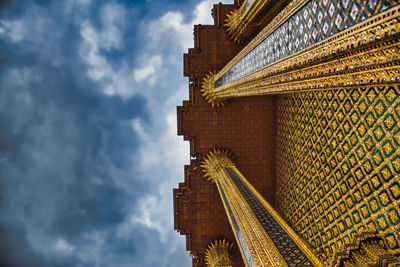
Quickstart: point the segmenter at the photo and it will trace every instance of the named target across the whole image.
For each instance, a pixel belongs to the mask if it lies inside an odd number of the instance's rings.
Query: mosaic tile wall
[[[400,86],[394,87],[373,87],[331,91],[320,91],[283,94],[277,96],[277,190],[276,201],[277,209],[294,230],[315,247],[321,247],[326,254],[334,252],[336,248],[351,240],[352,235],[363,229],[372,228],[385,236],[389,247],[395,254],[400,254],[400,90]]]
[[[220,86],[258,70],[278,60],[286,57],[344,30],[388,9],[389,8],[399,4],[399,1],[387,0],[311,0],[245,56],[215,82],[215,86]]]

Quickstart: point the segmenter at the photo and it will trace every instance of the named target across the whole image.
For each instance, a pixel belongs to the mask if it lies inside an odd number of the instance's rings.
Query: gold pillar
[[[219,150],[214,150],[205,158],[203,167],[207,177],[216,184],[243,258],[246,266],[322,266],[321,262],[314,254],[310,248],[304,243],[267,202],[252,186],[239,171],[234,164],[228,152]]]
[[[398,1],[391,1],[391,8],[383,12],[376,10],[369,19],[357,21],[352,27],[342,29],[331,36],[325,36],[319,41],[314,41],[314,45],[307,42],[301,50],[282,53],[284,57],[268,50],[273,46],[285,41],[280,39],[274,40],[276,31],[287,31],[287,22],[294,14],[301,13],[313,8],[313,2],[309,1],[303,8],[304,1],[298,0],[292,2],[302,4],[289,5],[219,72],[212,72],[204,78],[203,88],[202,92],[208,102],[217,107],[226,100],[235,97],[275,94],[299,91],[320,90],[348,88],[370,85],[379,86],[400,84],[400,69],[399,65],[400,55],[400,7]],[[310,38],[315,33],[310,31],[305,36]],[[316,34],[324,35],[320,29]],[[310,18],[311,20],[316,22],[317,18]],[[267,58],[275,58],[268,61]]]
[[[206,253],[206,260],[207,266],[212,267],[234,267],[233,263],[234,263],[232,255],[232,250],[233,244],[229,242],[228,243],[225,239],[223,240],[216,240],[209,245],[207,250]]]

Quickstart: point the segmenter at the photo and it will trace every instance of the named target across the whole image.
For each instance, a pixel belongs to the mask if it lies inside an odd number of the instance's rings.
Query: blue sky
[[[190,266],[191,262],[185,247],[185,239],[173,230],[172,190],[183,178],[183,165],[189,163],[189,144],[176,135],[176,106],[188,97],[187,80],[182,75],[182,53],[193,46],[193,23],[211,24],[212,1],[157,1],[153,0],[135,1],[66,0],[61,1],[33,0],[2,1],[0,12],[0,266]]]

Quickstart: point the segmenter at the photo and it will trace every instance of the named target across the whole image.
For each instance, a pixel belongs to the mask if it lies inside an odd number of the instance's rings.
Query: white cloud
[[[8,39],[12,42],[19,42],[23,40],[24,38],[25,32],[25,28],[24,24],[22,20],[18,20],[10,21],[1,20],[0,23],[0,35],[5,35],[7,39]]]
[[[65,253],[70,253],[74,251],[74,247],[70,245],[67,241],[61,238],[59,238],[56,243],[55,245],[55,249],[60,252]]]
[[[107,51],[113,49],[119,49],[123,48],[123,43],[122,32],[125,22],[125,17],[126,11],[122,6],[114,4],[106,4],[101,10],[101,19],[103,27],[100,30],[95,28],[90,21],[85,20],[80,23],[80,33],[82,38],[82,42],[79,51],[81,57],[88,65],[88,77],[97,82],[103,93],[107,95],[118,95],[125,98],[137,93],[134,86],[134,80],[131,74],[132,71],[127,63],[123,62],[116,66],[112,65],[104,54],[103,50]]]
[[[164,213],[162,202],[156,196],[152,195],[147,195],[138,201],[139,212],[131,216],[130,221],[133,225],[140,224],[147,227],[147,228],[156,230],[159,232],[162,243],[166,241],[166,236],[169,231],[165,226],[164,222],[160,219],[163,217]]]
[[[176,48],[182,52],[193,46],[193,24],[212,24],[211,9],[215,1],[211,0],[206,0],[197,5],[192,14],[192,19],[186,22],[183,13],[172,11],[167,12],[159,18],[148,23],[146,32],[149,33],[144,41],[147,45],[141,59],[133,75],[137,83],[153,79],[161,69],[169,76],[176,77],[170,85],[176,88],[170,96],[162,102],[150,103],[152,116],[156,123],[163,126],[155,131],[148,125],[147,129],[140,119],[131,120],[132,129],[140,139],[141,145],[133,160],[139,163],[137,167],[140,177],[157,185],[157,191],[140,199],[135,206],[134,211],[118,229],[119,234],[123,236],[132,231],[138,224],[157,231],[164,242],[171,233],[174,242],[184,242],[184,238],[169,230],[173,228],[173,202],[171,189],[177,186],[179,181],[183,180],[183,164],[190,164],[189,142],[182,142],[182,137],[177,136],[177,128],[176,105],[181,103],[182,99],[187,99],[188,89],[186,80],[177,71],[181,68],[167,69],[162,69],[163,60],[158,51],[171,51]],[[163,54],[165,64],[172,62],[181,62],[181,54],[171,55]],[[155,94],[166,85],[158,85],[157,90],[147,88]],[[149,99],[150,102],[155,100]]]
[[[146,81],[151,84],[154,84],[157,79],[157,74],[162,64],[162,59],[161,55],[155,55],[153,56],[145,55],[141,61],[141,63],[139,67],[134,69],[134,78],[136,82],[139,82]]]
[[[93,27],[88,21],[84,21],[81,25],[81,35],[84,41],[81,47],[80,52],[81,57],[87,62],[90,67],[88,71],[88,74],[91,79],[98,81],[113,75],[113,71],[110,65],[105,57],[100,54],[99,48],[99,44],[102,41],[99,35]]]
[[[131,125],[132,129],[136,132],[141,139],[144,140],[148,141],[148,137],[145,132],[141,123],[140,119],[138,118],[131,120]]]
[[[182,49],[186,49],[192,45],[192,30],[193,24],[188,23],[184,23],[184,18],[182,13],[170,11],[168,12],[159,19],[150,23],[148,33],[151,41],[156,48],[158,46],[153,43],[157,44],[166,38],[170,40],[176,41],[180,44]]]
[[[183,170],[183,163],[188,163],[189,157],[189,144],[186,142],[182,142],[182,137],[177,136],[177,121],[175,109],[169,109],[169,111],[165,111],[165,116],[160,119],[165,121],[166,127],[160,133],[154,134],[145,131],[141,125],[140,120],[136,119],[132,121],[132,127],[141,139],[143,145],[139,149],[138,155],[136,155],[139,162],[139,169],[144,172],[152,170],[154,166],[159,166],[171,171],[171,173],[178,175],[177,170]]]
[[[79,9],[82,13],[82,9],[86,9],[91,3],[91,0],[70,0],[68,1],[64,1],[64,9],[67,14],[68,14],[75,11],[73,10]]]
[[[145,40],[146,46],[145,50],[142,55],[137,61],[133,68],[129,62],[123,62],[118,65],[112,65],[103,52],[114,49],[122,49],[124,42],[122,32],[126,23],[127,12],[123,6],[115,4],[107,4],[101,8],[101,17],[102,27],[98,30],[90,21],[85,20],[80,23],[82,40],[83,40],[79,51],[80,55],[88,65],[88,77],[97,82],[103,93],[110,95],[118,95],[125,98],[137,93],[141,93],[150,97],[154,92],[153,88],[149,88],[145,90],[138,91],[137,83],[141,83],[145,82],[153,86],[166,71],[163,69],[164,59],[158,52],[168,48],[165,43],[171,42],[175,43],[180,48],[183,53],[188,47],[193,47],[193,24],[211,24],[212,22],[210,11],[214,2],[213,0],[206,0],[197,5],[192,14],[193,19],[185,23],[182,12],[172,11],[167,12],[158,19],[145,24],[148,40]],[[170,57],[167,62],[171,62]]]
[[[212,6],[218,2],[214,0],[204,0],[206,1],[202,1],[199,5],[197,5],[193,13],[194,17],[192,21],[192,25],[197,24],[213,24],[213,20],[211,14]],[[221,1],[226,3],[230,3],[232,1]]]
[[[150,38],[153,43],[158,43],[167,38],[174,41],[174,42],[178,41],[183,51],[186,51],[189,47],[193,47],[193,25],[198,24],[213,24],[213,20],[211,14],[211,10],[214,3],[215,5],[215,0],[205,0],[196,6],[192,14],[193,19],[185,23],[184,20],[184,15],[180,12],[174,11],[170,11],[163,15],[160,19],[153,21],[149,24],[149,28],[148,33]],[[231,1],[224,0],[223,3],[228,3]]]
[[[108,4],[102,8],[101,13],[101,18],[103,26],[103,29],[101,33],[101,46],[108,50],[113,48],[117,49],[121,48],[123,44],[122,39],[122,34],[119,28],[125,24],[125,10],[122,6],[115,4]]]

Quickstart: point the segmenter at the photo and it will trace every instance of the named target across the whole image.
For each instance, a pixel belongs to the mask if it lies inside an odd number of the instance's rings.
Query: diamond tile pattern
[[[304,49],[333,35],[365,20],[398,4],[398,1],[382,0],[311,0],[258,45],[229,70],[216,81],[215,85],[220,86],[258,70],[278,60],[286,57]]]
[[[396,87],[377,87],[282,94],[277,96],[277,196],[277,210],[293,228],[297,232],[313,246],[322,248],[326,254],[333,253],[337,248],[350,241],[352,236],[358,231],[369,228],[377,231],[386,238],[390,251],[400,255],[400,86]]]

